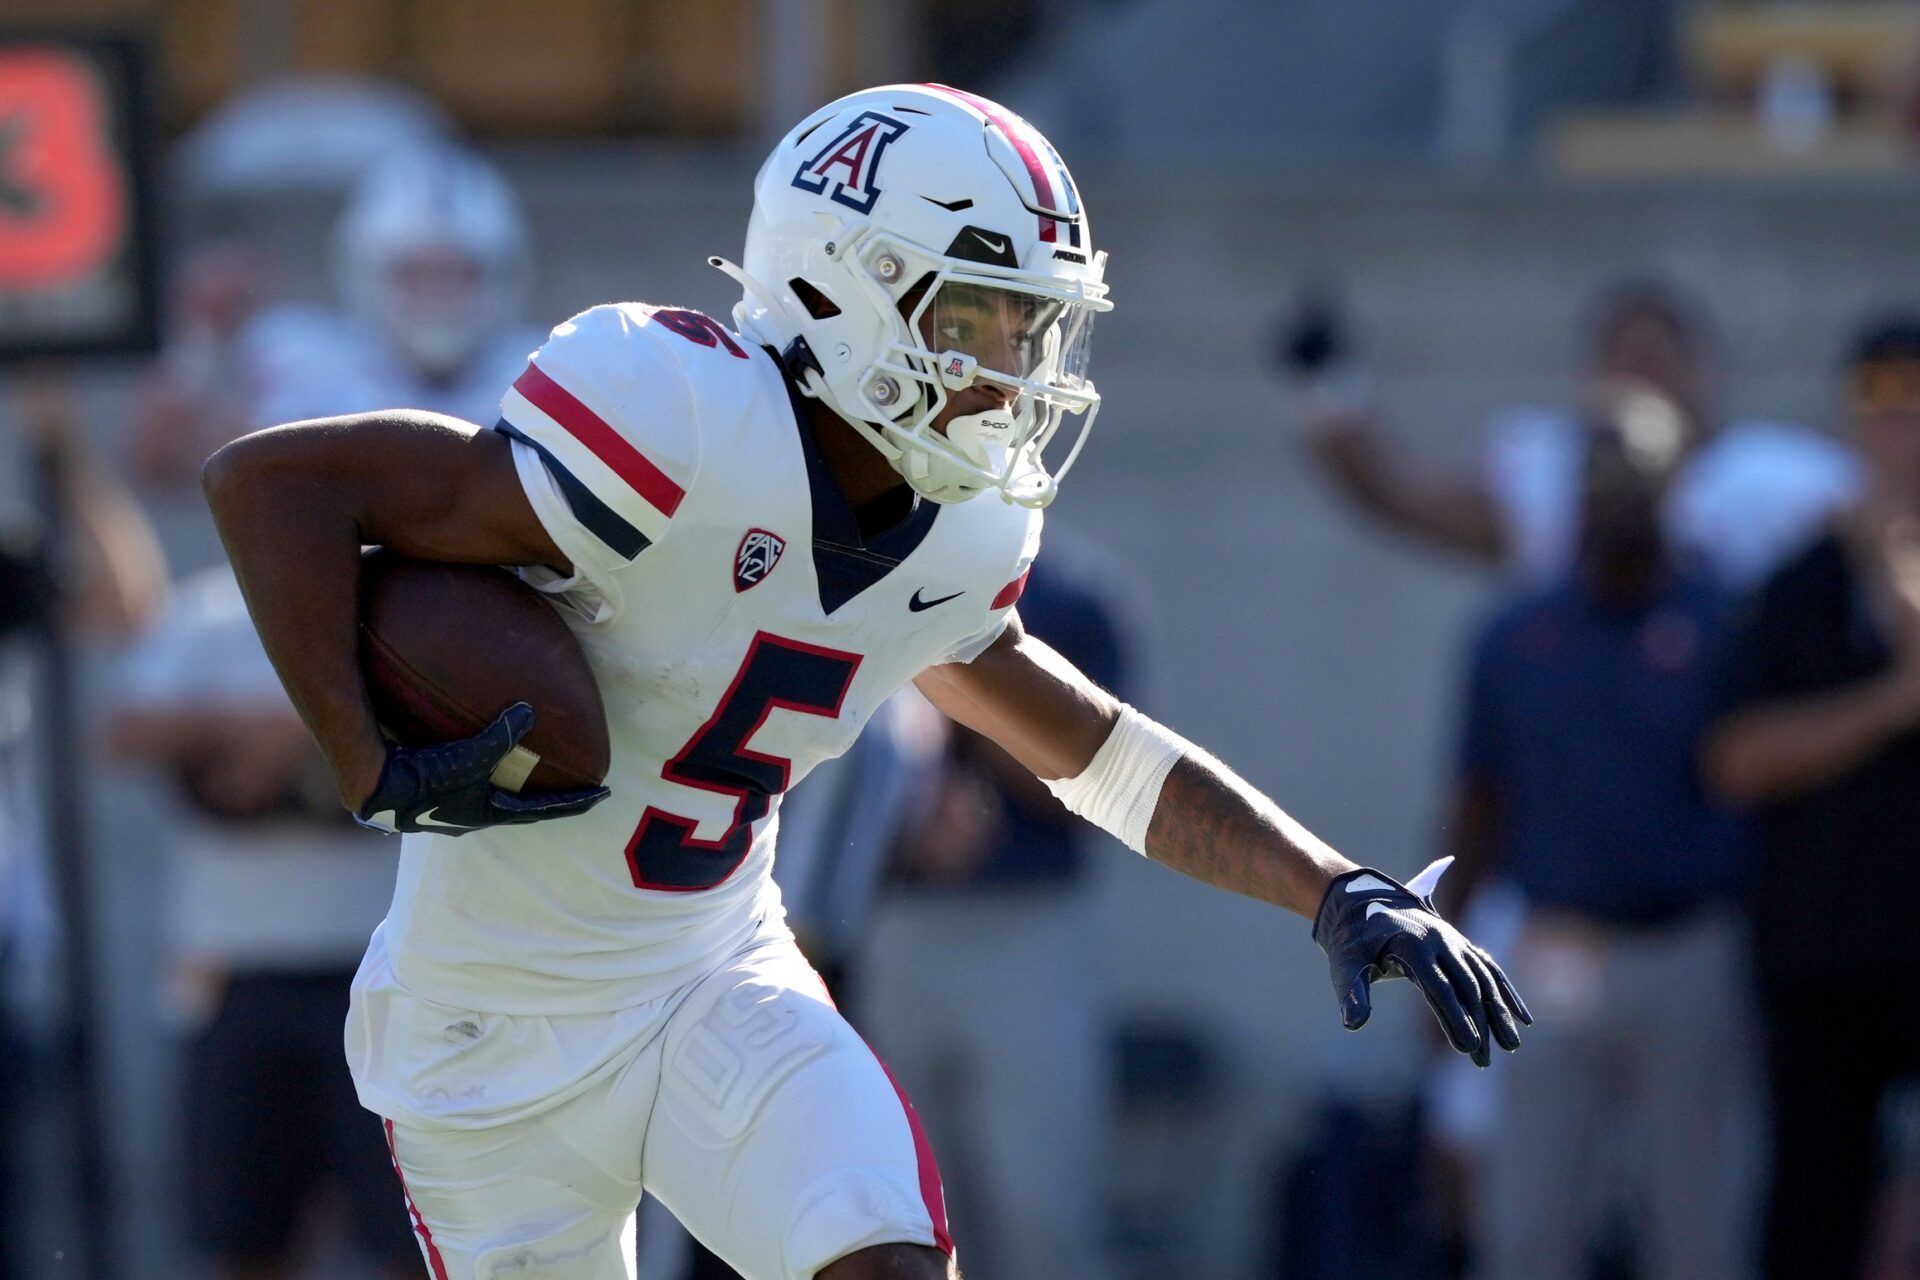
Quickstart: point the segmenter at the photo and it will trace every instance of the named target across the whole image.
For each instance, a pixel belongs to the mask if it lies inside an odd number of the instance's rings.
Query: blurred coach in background
[[[1334,488],[1367,514],[1420,541],[1498,567],[1516,581],[1545,587],[1564,580],[1580,555],[1583,482],[1590,436],[1583,426],[1579,386],[1562,406],[1511,408],[1491,418],[1473,465],[1441,465],[1388,434],[1337,314],[1327,307],[1307,306],[1283,328],[1278,356],[1299,394],[1301,431],[1308,451]],[[1859,462],[1847,445],[1808,428],[1760,420],[1726,420],[1720,405],[1721,376],[1709,326],[1689,304],[1661,284],[1626,279],[1606,288],[1591,307],[1579,383],[1588,388],[1627,379],[1650,387],[1679,409],[1686,432],[1659,494],[1659,529],[1665,554],[1705,585],[1743,598],[1778,566],[1816,539],[1833,512],[1851,502],[1862,486]],[[1499,1134],[1506,1072],[1476,1075],[1446,1063],[1433,1083],[1431,1118],[1443,1148],[1470,1183]],[[1488,867],[1464,921],[1482,937],[1521,927],[1526,906],[1499,864]],[[1646,814],[1646,796],[1622,795],[1617,819]],[[1567,750],[1605,755],[1598,745],[1569,737]],[[1728,1096],[1746,1089],[1745,1074],[1729,1083]],[[1605,768],[1598,758],[1577,761],[1582,768]]]
[[[1724,796],[1754,807],[1761,842],[1754,927],[1776,1119],[1766,1266],[1770,1280],[1858,1277],[1876,1182],[1876,1121],[1883,1094],[1897,1078],[1920,1071],[1920,988],[1914,984],[1913,904],[1920,899],[1920,313],[1877,326],[1858,340],[1847,365],[1852,429],[1870,473],[1866,495],[1820,542],[1789,563],[1763,588],[1745,630],[1729,693],[1730,712],[1708,746],[1707,775]]]
[[[1726,1280],[1737,1275],[1740,1219],[1730,1195],[1740,1121],[1751,1097],[1736,1085],[1749,1052],[1743,933],[1736,907],[1747,863],[1746,835],[1735,816],[1706,799],[1696,777],[1697,743],[1712,721],[1726,627],[1722,593],[1671,553],[1661,530],[1661,501],[1681,458],[1684,427],[1678,407],[1644,386],[1607,392],[1588,413],[1575,569],[1554,585],[1528,590],[1499,610],[1474,647],[1453,842],[1466,892],[1487,873],[1506,879],[1525,896],[1529,919],[1512,955],[1531,976],[1539,1020],[1525,1053],[1504,1066],[1506,1095],[1483,1186],[1481,1275],[1489,1280],[1570,1280],[1584,1274],[1598,1224],[1594,1206],[1611,1135],[1643,1119],[1647,1134],[1629,1182],[1644,1280]]]

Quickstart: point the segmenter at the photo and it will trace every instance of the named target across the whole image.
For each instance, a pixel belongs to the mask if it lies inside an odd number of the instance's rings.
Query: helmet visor
[[[971,279],[951,278],[942,281],[918,319],[922,338],[929,350],[941,354],[953,351],[972,358],[983,377],[1077,390],[1086,383],[1093,308],[1086,304]]]

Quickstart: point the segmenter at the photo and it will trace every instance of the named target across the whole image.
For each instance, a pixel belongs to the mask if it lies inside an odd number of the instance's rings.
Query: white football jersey
[[[1665,498],[1664,524],[1674,545],[1697,557],[1717,582],[1738,593],[1753,589],[1785,559],[1812,541],[1831,514],[1857,497],[1863,483],[1859,460],[1845,443],[1803,427],[1754,421],[1728,423],[1685,462]],[[1555,579],[1572,563],[1576,548],[1585,435],[1576,416],[1567,412],[1521,410],[1496,422],[1483,461],[1483,474],[1513,543],[1512,565],[1525,579]]]
[[[516,468],[535,511],[576,572],[525,571],[528,581],[558,598],[597,675],[611,734],[610,798],[584,816],[450,837],[406,835],[395,900],[382,932],[395,977],[406,989],[446,1005],[502,1013],[596,1013],[632,1007],[670,991],[729,953],[782,909],[770,876],[778,797],[817,764],[848,749],[880,702],[932,664],[971,660],[1001,634],[1039,544],[1040,514],[989,495],[947,506],[921,500],[897,527],[866,541],[801,422],[802,405],[773,355],[698,312],[622,304],[596,307],[560,326],[503,398],[498,428],[513,438]]]

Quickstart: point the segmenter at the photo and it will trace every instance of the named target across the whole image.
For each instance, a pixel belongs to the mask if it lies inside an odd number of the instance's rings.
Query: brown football
[[[494,776],[496,784],[525,793],[592,787],[604,781],[611,753],[603,702],[584,651],[554,606],[540,593],[503,568],[416,561],[377,548],[367,553],[362,565],[361,664],[381,728],[402,745],[430,745],[477,734],[514,702],[526,701],[536,712],[531,730]]]

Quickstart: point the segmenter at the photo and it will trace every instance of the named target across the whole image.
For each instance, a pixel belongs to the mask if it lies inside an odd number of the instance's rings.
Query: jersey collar
[[[814,440],[803,397],[778,356],[769,347],[785,387],[808,476],[811,514],[811,549],[822,610],[827,616],[861,593],[880,582],[924,541],[939,513],[940,505],[917,495],[907,516],[890,528],[869,538],[862,538],[855,515]]]

